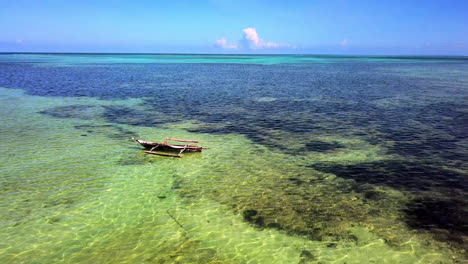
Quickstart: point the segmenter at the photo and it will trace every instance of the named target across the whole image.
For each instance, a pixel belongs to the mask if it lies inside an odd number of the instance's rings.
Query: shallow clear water
[[[138,55],[2,54],[0,58],[0,162],[0,263],[462,263],[466,260],[467,220],[467,172],[468,58],[286,56],[246,55]],[[168,136],[199,139],[207,149],[203,153],[185,154],[182,159],[147,156],[129,138],[160,140]]]

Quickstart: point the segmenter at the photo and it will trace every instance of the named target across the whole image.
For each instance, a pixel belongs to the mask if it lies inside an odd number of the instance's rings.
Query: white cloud
[[[285,46],[278,43],[271,42],[267,42],[260,38],[255,28],[247,28],[243,30],[244,35],[242,41],[246,47],[250,48],[251,49],[274,48],[279,48],[277,47]]]
[[[239,49],[239,48],[255,50],[258,49],[266,49],[286,47],[292,47],[289,45],[272,42],[268,42],[260,38],[255,28],[244,28],[243,31],[243,36],[241,40],[240,40],[238,44],[230,43],[229,44],[225,38],[223,38],[216,40],[216,45],[224,49]]]
[[[238,49],[238,45],[236,44],[230,43],[229,44],[225,38],[221,38],[221,39],[216,40],[216,45],[221,48],[226,49]]]

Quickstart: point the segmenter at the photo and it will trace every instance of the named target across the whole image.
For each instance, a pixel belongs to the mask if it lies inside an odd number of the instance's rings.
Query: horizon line
[[[447,58],[468,58],[468,55],[445,55],[423,54],[400,54],[396,55],[384,54],[341,54],[319,53],[186,53],[182,52],[176,53],[170,52],[164,53],[166,52],[54,52],[32,51],[21,51],[15,52],[11,51],[5,52],[0,51],[0,55],[7,54],[41,54],[45,55],[49,54],[60,55],[125,55],[206,55],[239,56],[326,56],[349,57],[392,57],[396,58],[401,57],[405,58],[407,57],[436,58],[440,57]]]

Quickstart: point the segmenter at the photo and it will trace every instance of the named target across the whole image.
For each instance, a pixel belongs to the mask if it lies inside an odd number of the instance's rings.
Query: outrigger
[[[203,148],[202,146],[197,146],[189,144],[184,145],[178,144],[171,144],[166,141],[160,142],[162,143],[157,142],[140,140],[132,137],[132,140],[140,144],[146,149],[145,153],[155,155],[174,157],[178,157],[181,158],[183,152],[201,152]],[[177,141],[181,142],[194,143],[199,143],[199,140],[190,140],[171,138],[166,138],[166,140]],[[157,150],[178,152],[178,154],[174,154],[159,152],[153,150]]]

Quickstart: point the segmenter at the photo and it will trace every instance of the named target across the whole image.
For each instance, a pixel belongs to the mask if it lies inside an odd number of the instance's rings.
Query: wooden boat
[[[201,152],[204,147],[188,144],[184,145],[178,144],[171,144],[166,141],[160,142],[146,141],[133,138],[131,139],[138,143],[146,149],[145,153],[156,155],[164,156],[177,157],[183,157],[180,155],[184,152]],[[185,140],[181,139],[167,138],[167,140],[179,141],[184,142],[200,142],[195,140]],[[155,152],[154,150],[158,150],[172,152],[178,152],[178,154],[163,153],[159,152]]]

